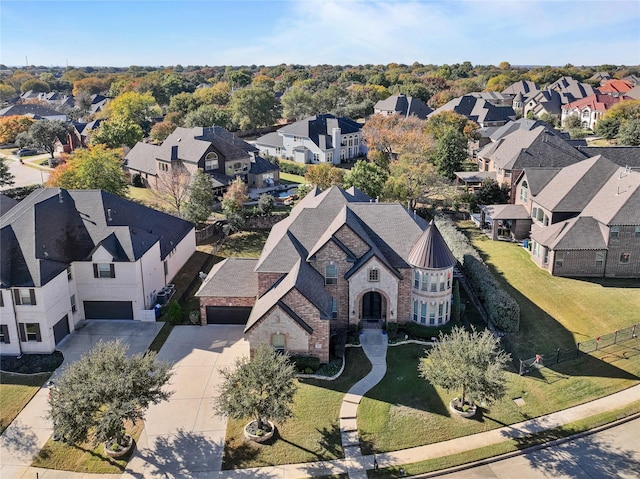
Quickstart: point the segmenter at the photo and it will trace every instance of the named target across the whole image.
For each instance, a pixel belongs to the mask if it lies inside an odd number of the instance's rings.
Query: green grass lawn
[[[607,278],[589,279],[578,279],[554,277],[534,264],[526,250],[516,244],[491,240],[470,222],[462,222],[457,225],[470,237],[474,246],[507,290],[520,303],[521,313],[520,332],[509,337],[516,354],[524,359],[559,348],[572,348],[576,343],[640,323],[640,280]]]
[[[233,257],[258,258],[260,255],[269,233],[269,231],[242,231],[228,236],[222,247],[216,255],[224,258]]]
[[[49,378],[51,373],[43,373],[28,375],[15,374],[2,372],[0,375],[0,432],[1,434],[32,398],[40,388]]]
[[[387,356],[388,369],[386,376],[377,386],[367,393],[358,410],[358,424],[363,453],[385,452],[438,442],[496,428],[567,408],[638,384],[640,377],[640,340],[634,340],[599,351],[593,355],[582,354],[578,359],[544,368],[529,376],[521,376],[511,371],[507,373],[507,393],[503,399],[483,408],[474,420],[466,420],[449,414],[448,403],[459,392],[453,391],[448,392],[434,387],[417,375],[418,360],[425,355],[425,346],[406,345],[389,348]],[[521,396],[526,403],[519,408],[512,400]]]
[[[305,180],[304,176],[297,175],[283,172],[280,172],[279,177],[280,175],[280,182],[284,184],[304,184]]]
[[[30,466],[43,468],[83,473],[122,474],[135,448],[122,458],[116,460],[108,457],[104,453],[103,443],[96,445],[89,444],[71,445],[50,439],[49,438]],[[139,421],[136,425],[127,427],[127,432],[137,441],[144,427],[143,421]]]
[[[248,420],[228,420],[223,469],[230,469],[329,460],[343,457],[343,453],[339,428],[339,412],[344,395],[352,385],[367,374],[372,366],[360,348],[347,348],[346,353],[346,365],[344,373],[335,381],[326,381],[305,379],[299,381],[294,406],[294,416],[283,424],[279,424],[275,438],[263,445],[245,442],[241,431]]]

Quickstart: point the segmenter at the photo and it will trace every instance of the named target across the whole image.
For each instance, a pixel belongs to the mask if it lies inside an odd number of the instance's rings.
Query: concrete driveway
[[[0,478],[5,479],[21,477],[52,433],[51,421],[45,418],[48,412],[48,386],[43,386],[3,433],[0,439]],[[163,323],[116,320],[92,320],[82,322],[76,332],[67,336],[58,346],[65,358],[63,365],[52,375],[53,381],[59,375],[65,365],[76,361],[100,339],[106,341],[118,338],[130,345],[128,353],[133,354],[145,351],[158,333]]]
[[[243,325],[209,325],[205,326],[176,326],[157,357],[174,364],[172,378],[169,387],[173,394],[169,401],[151,407],[146,414],[144,430],[138,442],[138,447],[122,478],[191,478],[210,477],[221,468],[226,427],[226,419],[214,416],[212,404],[221,376],[219,371],[221,367],[233,365],[238,357],[249,355],[249,344],[243,337]]]

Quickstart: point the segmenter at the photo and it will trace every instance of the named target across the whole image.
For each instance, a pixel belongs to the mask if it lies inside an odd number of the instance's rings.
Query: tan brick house
[[[274,225],[259,259],[229,259],[213,268],[198,293],[201,302],[202,322],[213,323],[246,321],[245,331],[253,351],[262,342],[293,354],[312,355],[328,362],[332,337],[349,326],[364,321],[383,323],[404,323],[409,321],[436,326],[445,324],[450,320],[453,268],[456,262],[436,227],[397,204],[378,203],[354,188],[347,190],[333,187],[325,191],[314,189],[294,208],[289,217]]]

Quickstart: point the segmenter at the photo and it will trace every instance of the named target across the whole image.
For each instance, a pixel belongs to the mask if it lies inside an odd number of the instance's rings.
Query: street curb
[[[600,426],[563,438],[550,441],[524,449],[511,452],[500,455],[453,467],[447,469],[414,475],[405,477],[420,479],[439,477],[444,475],[468,470],[476,467],[490,464],[550,447],[558,445],[597,433],[626,423],[636,419],[640,419],[640,412],[639,412]]]

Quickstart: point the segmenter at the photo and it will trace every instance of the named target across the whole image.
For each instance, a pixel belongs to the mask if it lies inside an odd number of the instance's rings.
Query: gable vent
[[[108,208],[107,211],[107,217],[108,221],[112,221],[111,208]]]

